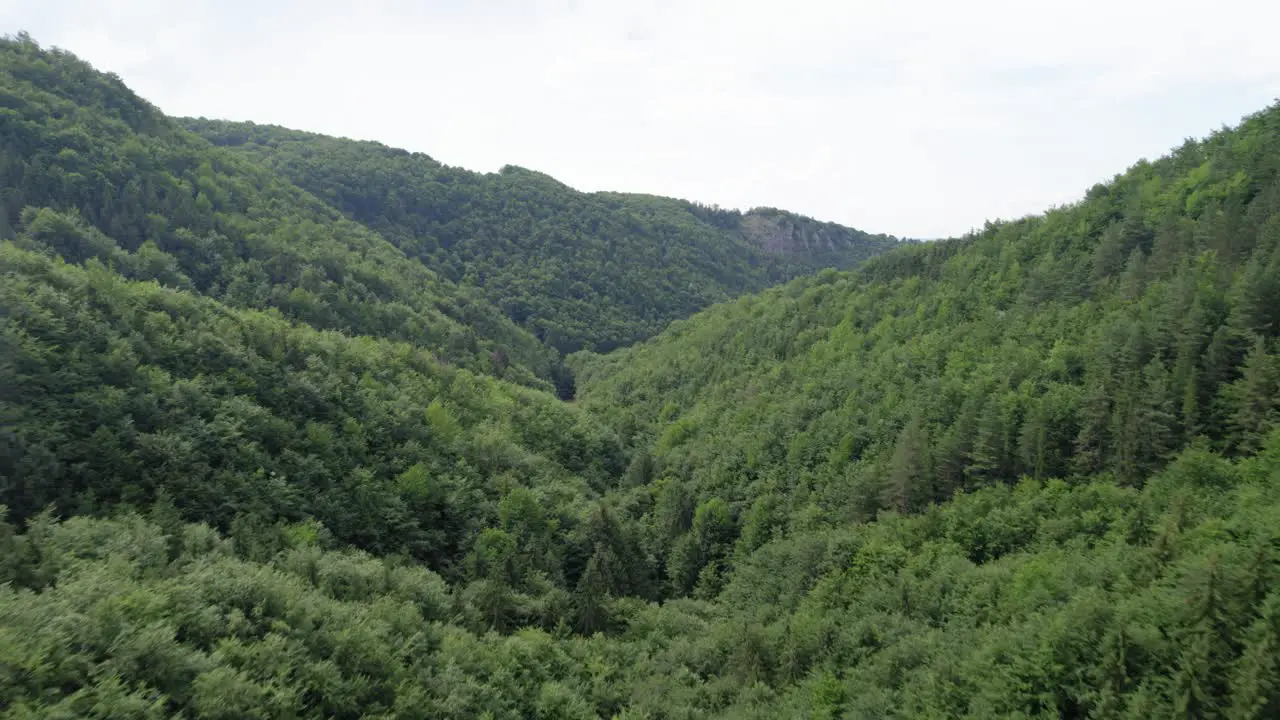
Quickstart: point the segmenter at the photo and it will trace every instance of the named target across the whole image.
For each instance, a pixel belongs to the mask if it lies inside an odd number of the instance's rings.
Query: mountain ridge
[[[157,262],[173,264],[174,279],[237,306],[271,306],[316,325],[421,341],[434,345],[447,360],[479,369],[489,368],[489,355],[498,349],[514,360],[508,373],[524,382],[549,386],[554,355],[482,299],[411,260],[384,239],[347,220],[313,196],[253,164],[216,148],[184,130],[113,77],[100,74],[68,52],[42,49],[27,37],[5,41],[4,128],[0,173],[4,189],[3,223],[11,236],[27,214],[43,208],[81,217],[66,220],[85,227],[50,227],[45,238],[81,260],[114,244],[129,252],[144,248]]]
[[[482,288],[514,320],[563,353],[588,347],[604,351],[653,335],[668,323],[711,304],[829,266],[848,268],[899,243],[896,238],[866,233],[769,208],[742,213],[649,194],[578,191],[544,173],[507,164],[496,173],[479,173],[439,163],[428,155],[400,150],[375,142],[346,140],[269,125],[187,118],[186,127],[222,147],[241,153],[315,193],[352,219],[362,222],[453,281]]]

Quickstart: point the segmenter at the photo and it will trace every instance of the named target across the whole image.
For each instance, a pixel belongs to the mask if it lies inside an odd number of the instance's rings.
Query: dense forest
[[[896,247],[848,271],[830,269],[708,308],[631,347],[569,356],[579,395],[571,404],[556,397],[560,349],[603,348],[661,329],[634,321],[632,298],[616,295],[599,334],[544,344],[563,306],[549,300],[534,324],[513,314],[502,286],[467,277],[501,255],[471,235],[513,220],[501,247],[554,259],[551,241],[639,243],[648,235],[559,234],[596,215],[571,207],[630,207],[617,217],[675,218],[672,201],[617,195],[580,196],[526,170],[474,176],[374,146],[250,126],[260,150],[212,145],[68,53],[20,37],[0,39],[0,715],[19,718],[366,718],[1275,718],[1280,708],[1280,104],[1094,187],[1078,203],[954,239]],[[369,187],[368,205],[349,206],[363,173],[380,173],[452,178],[485,207],[518,207],[452,226],[394,193],[400,180]],[[761,250],[809,222],[770,210],[738,214],[687,205],[678,211]],[[563,267],[520,289],[536,302],[563,277],[595,271],[568,254]],[[520,223],[542,212],[548,235],[522,245]],[[521,195],[526,181],[551,187],[564,206]],[[517,266],[491,275],[519,281]]]
[[[744,511],[755,506],[768,527],[800,527],[810,523],[860,521],[887,507],[910,513],[961,491],[1020,476],[1070,478],[1106,473],[1131,486],[1162,466],[1171,453],[1200,439],[1229,456],[1256,451],[1276,419],[1280,301],[1280,105],[1200,142],[1188,142],[1165,159],[1140,163],[1073,206],[1014,222],[992,223],[981,233],[951,241],[912,246],[872,259],[860,273],[822,273],[679,321],[658,338],[608,356],[577,355],[581,406],[609,422],[642,457],[649,476],[670,481],[697,503],[719,498]]]
[[[68,261],[79,262],[94,257],[110,264],[119,249],[139,254],[132,276],[188,289],[237,307],[272,308],[311,326],[411,341],[435,349],[448,361],[475,368],[486,368],[494,351],[511,359],[511,379],[549,378],[555,354],[506,318],[474,289],[456,286],[409,258],[388,242],[282,179],[189,133],[124,87],[117,77],[101,74],[64,52],[39,50],[30,41],[5,41],[0,69],[0,184],[0,236],[10,237],[20,225]],[[75,216],[57,220],[43,208]]]
[[[671,322],[716,303],[827,267],[848,269],[898,243],[895,238],[870,234],[765,207],[744,213],[655,196],[578,192],[543,174],[510,165],[489,175],[446,166],[423,154],[252,123],[188,119],[185,126],[216,144],[254,159],[374,230],[448,279],[481,289],[487,299],[551,346],[563,352],[590,349],[604,352],[654,335]]]

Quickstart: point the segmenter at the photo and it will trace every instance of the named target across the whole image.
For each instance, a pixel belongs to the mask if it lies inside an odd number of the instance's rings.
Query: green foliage
[[[21,523],[52,503],[62,512],[107,513],[120,506],[150,507],[154,499],[186,518],[232,529],[249,557],[269,556],[281,543],[318,542],[318,529],[296,521],[316,519],[335,540],[379,553],[405,552],[448,574],[459,565],[474,534],[498,523],[502,494],[523,488],[555,506],[570,525],[576,504],[588,501],[620,475],[626,463],[612,432],[549,395],[448,366],[421,348],[405,343],[345,335],[291,323],[277,313],[230,309],[215,301],[158,284],[127,281],[92,258],[83,268],[0,243],[0,305],[8,313],[0,337],[6,352],[0,382],[7,389],[0,406],[9,422],[0,499]]]
[[[450,362],[537,386],[551,377],[553,354],[471,290],[441,278],[379,236],[276,175],[189,133],[124,87],[116,77],[100,74],[67,52],[42,49],[28,38],[0,39],[0,215],[8,228],[26,228],[23,244],[79,263],[94,257],[125,274],[199,292],[240,308],[274,307],[290,317],[318,327],[402,340],[428,347]],[[512,367],[494,368],[491,357],[496,350],[512,359]]]
[[[251,126],[200,124],[236,152],[191,137],[109,76],[22,37],[0,41],[0,669],[0,707],[11,717],[660,718],[1025,718],[1273,718],[1280,710],[1280,403],[1280,273],[1280,105],[1091,189],[1082,203],[950,241],[895,249],[848,273],[829,271],[674,322],[662,336],[610,356],[576,355],[582,401],[561,403],[571,376],[538,341],[464,290],[275,175],[276,167],[419,258],[489,274],[469,278],[556,348],[625,342],[719,296],[736,294],[780,267],[736,263],[761,247],[815,263],[832,232],[768,209],[742,215],[646,197],[577,194],[525,170],[478,177],[382,148]],[[598,240],[621,253],[662,247],[681,282],[717,277],[709,295],[642,292],[594,262]],[[529,259],[560,242],[586,258],[553,270]],[[564,293],[600,307],[579,317]],[[596,272],[618,287],[591,291]],[[519,318],[510,297],[537,311]]]
[[[370,142],[358,142],[252,123],[187,119],[184,125],[217,145],[259,162],[375,231],[453,281],[482,289],[483,296],[551,346],[565,353],[585,348],[603,352],[654,335],[671,322],[718,302],[826,267],[846,269],[894,246],[898,241],[764,207],[744,214],[646,194],[580,193],[542,174],[509,165],[497,173],[481,174],[443,165],[429,157]]]
[[[743,562],[715,604],[686,600],[657,604],[610,599],[599,546],[581,580],[595,599],[577,612],[590,637],[532,628],[498,634],[529,623],[529,596],[519,589],[521,544],[507,530],[487,530],[476,546],[475,572],[486,577],[454,593],[432,572],[355,551],[325,551],[304,542],[251,562],[204,524],[161,527],[129,513],[112,520],[43,518],[7,541],[23,551],[7,555],[19,579],[0,588],[0,701],[14,716],[369,717],[906,717],[1271,717],[1280,702],[1274,675],[1280,664],[1276,546],[1280,515],[1280,433],[1275,433],[1258,456],[1230,463],[1203,449],[1184,455],[1140,492],[1104,480],[1076,483],[1031,480],[964,493],[923,513],[769,541]],[[712,501],[693,520],[698,542],[715,546],[724,506]],[[454,624],[473,615],[479,620],[472,630]],[[1134,524],[1150,524],[1156,532],[1134,534]]]
[[[915,513],[962,490],[1029,477],[1091,476],[1109,471],[1122,483],[1137,485],[1198,436],[1228,455],[1253,453],[1280,420],[1280,328],[1274,321],[1280,264],[1280,105],[1154,163],[1142,162],[1073,205],[952,240],[905,247],[873,258],[858,271],[805,278],[677,321],[659,337],[610,355],[579,354],[570,359],[579,380],[578,405],[611,423],[650,467],[648,474],[673,478],[699,502],[719,497],[740,517],[761,498],[774,498],[784,531],[872,518],[881,509]]]

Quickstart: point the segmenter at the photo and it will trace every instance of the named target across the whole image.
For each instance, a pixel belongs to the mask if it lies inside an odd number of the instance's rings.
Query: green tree
[[[1280,405],[1277,400],[1280,396],[1280,361],[1269,352],[1268,342],[1259,335],[1245,359],[1240,379],[1223,390],[1223,397],[1228,408],[1225,413],[1228,419],[1232,443],[1243,452],[1253,452],[1260,448],[1270,429],[1280,424]]]

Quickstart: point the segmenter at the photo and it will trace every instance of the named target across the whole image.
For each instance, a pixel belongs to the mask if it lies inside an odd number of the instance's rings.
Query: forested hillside
[[[567,353],[584,348],[605,351],[654,335],[669,323],[716,303],[827,267],[848,269],[896,244],[896,240],[768,208],[742,214],[656,196],[578,192],[541,173],[510,166],[488,175],[443,165],[429,157],[370,142],[358,142],[252,123],[187,119],[185,125],[214,143],[256,160],[377,232],[452,281],[482,288],[486,298],[553,347]]]
[[[126,280],[94,258],[81,268],[6,244],[0,247],[0,303],[9,319],[3,336],[3,422],[15,431],[0,443],[0,502],[20,521],[51,504],[64,512],[94,514],[120,507],[148,508],[163,493],[185,516],[223,526],[317,520],[340,542],[382,553],[405,553],[444,571],[459,566],[468,548],[458,545],[497,521],[500,496],[521,486],[535,491],[531,497],[571,517],[625,467],[613,434],[553,397],[443,364],[429,352],[405,343],[343,334],[292,324],[275,313],[233,309],[183,291]],[[136,255],[122,254],[121,263],[137,262]]]
[[[735,514],[762,524],[760,531],[865,520],[886,507],[912,513],[957,492],[1023,476],[1066,478],[1108,473],[1123,485],[1135,485],[1197,437],[1228,455],[1254,452],[1277,419],[1280,372],[1280,105],[1199,143],[1190,141],[1167,158],[1138,164],[1075,205],[1014,222],[997,223],[970,237],[903,248],[872,260],[858,273],[826,273],[730,303],[680,322],[649,342],[606,356],[578,356],[581,406],[609,421],[644,461],[646,478],[660,479],[691,502],[727,501]]]
[[[0,40],[0,237],[13,239],[16,228],[26,228],[29,239],[76,263],[94,256],[110,264],[117,249],[138,253],[134,276],[197,292],[238,307],[273,308],[313,326],[404,340],[432,349],[450,362],[492,372],[491,355],[509,358],[496,373],[524,382],[550,378],[555,355],[472,291],[439,277],[380,237],[277,176],[192,135],[127,89],[117,78],[99,73],[67,52],[43,50],[30,40]]]
[[[383,239],[395,226],[364,228],[255,161],[190,136],[107,75],[22,37],[0,40],[0,234],[0,713],[17,718],[1135,718],[1276,718],[1280,709],[1280,104],[1091,189],[1082,202],[957,239],[893,249],[852,272],[829,271],[711,308],[630,349],[573,355],[581,397],[565,404],[541,378],[556,376],[552,353],[489,305]],[[765,211],[724,221],[765,244],[822,232]],[[600,194],[592,201],[645,204],[650,200]]]

